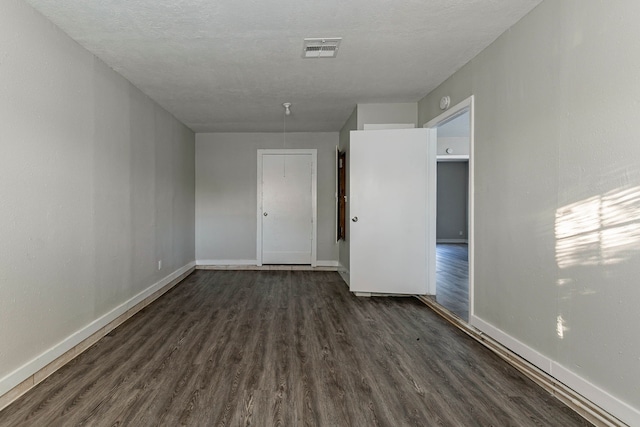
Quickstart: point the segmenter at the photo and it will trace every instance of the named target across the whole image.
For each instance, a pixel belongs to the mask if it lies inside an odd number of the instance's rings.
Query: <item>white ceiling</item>
[[[541,0],[329,0],[324,2],[304,0],[26,0],[87,49],[96,55],[196,132],[283,131],[283,102],[292,102],[292,115],[287,118],[287,131],[336,131],[341,128],[357,103],[388,102],[416,102],[472,58],[538,4]],[[304,37],[344,37],[336,59],[301,59]]]

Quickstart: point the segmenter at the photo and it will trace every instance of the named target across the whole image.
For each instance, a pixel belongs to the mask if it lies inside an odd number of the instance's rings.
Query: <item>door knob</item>
[[[358,217],[357,216],[352,218],[352,222],[358,222]]]
[[[265,212],[263,214],[265,217],[269,215],[267,214],[269,213]]]

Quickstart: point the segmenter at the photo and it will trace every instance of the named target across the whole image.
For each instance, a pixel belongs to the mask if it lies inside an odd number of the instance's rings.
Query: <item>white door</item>
[[[401,130],[351,131],[350,143],[350,216],[350,290],[357,293],[428,294],[430,285],[435,283],[435,206],[436,184],[436,140],[431,129],[407,129]]]
[[[261,208],[258,219],[261,223],[261,259],[261,264],[315,264],[314,251],[315,181],[314,167],[316,154],[306,150],[299,153],[294,150],[259,150],[259,170],[261,168]]]

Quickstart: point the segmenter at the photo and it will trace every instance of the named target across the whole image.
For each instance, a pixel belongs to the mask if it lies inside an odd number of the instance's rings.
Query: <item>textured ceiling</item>
[[[336,131],[341,128],[357,103],[384,102],[416,102],[472,58],[538,4],[540,0],[319,0],[26,0],[74,39],[126,78],[196,132],[283,131],[283,102],[292,102],[292,115],[287,118],[287,131]],[[344,37],[336,59],[301,59],[304,37]]]

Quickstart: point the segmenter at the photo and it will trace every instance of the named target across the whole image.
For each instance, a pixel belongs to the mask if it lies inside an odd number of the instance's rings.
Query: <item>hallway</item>
[[[468,244],[453,244],[439,243],[436,247],[436,280],[437,286],[436,297],[436,301],[441,305],[468,323],[469,317],[469,279],[468,248]]]

